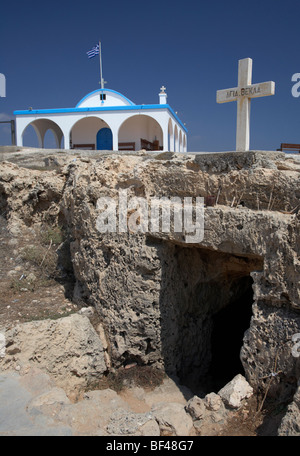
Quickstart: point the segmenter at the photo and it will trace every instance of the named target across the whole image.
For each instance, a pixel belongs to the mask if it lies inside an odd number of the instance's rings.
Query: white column
[[[118,151],[118,130],[116,129],[117,130],[112,129],[113,141],[113,149],[114,151]]]
[[[63,134],[64,144],[64,148],[65,150],[69,150],[70,148],[70,128],[63,128],[61,127]]]
[[[20,147],[24,146],[23,145],[23,133],[24,129],[23,131],[19,131],[20,129],[17,124],[17,121],[16,123],[16,145]]]
[[[163,132],[163,151],[167,151],[169,150],[168,131],[168,124],[167,122],[162,130]]]
[[[184,135],[184,146],[183,151],[186,152],[187,152],[187,137],[188,136]]]

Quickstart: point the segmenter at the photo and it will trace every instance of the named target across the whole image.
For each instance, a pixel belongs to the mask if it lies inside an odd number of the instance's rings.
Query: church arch
[[[162,150],[163,146],[163,131],[160,125],[152,116],[141,114],[131,116],[120,125],[118,134],[119,150],[124,149],[127,143],[132,150],[138,150],[142,149],[151,150]]]
[[[87,116],[82,118],[75,122],[71,128],[70,133],[70,140],[71,148],[84,149],[97,149],[97,135],[100,130],[105,128],[110,130],[110,126],[102,119],[96,116]]]
[[[59,125],[53,121],[49,119],[41,118],[42,119],[37,119],[29,123],[24,129],[22,133],[22,144],[24,144],[24,139],[26,143],[27,142],[26,138],[28,131],[28,127],[32,127],[35,132],[37,139],[38,143],[37,147],[41,148],[45,148],[45,136],[49,129],[52,133],[54,138],[55,145],[51,146],[51,148],[61,148],[62,145],[63,133]],[[29,135],[28,142],[30,143],[34,142],[35,139],[31,133]],[[29,146],[31,144],[25,144]],[[30,133],[30,128],[29,132]]]
[[[30,123],[24,129],[22,133],[22,146],[29,147],[43,148],[42,147],[42,138],[40,132],[35,125],[34,125]]]

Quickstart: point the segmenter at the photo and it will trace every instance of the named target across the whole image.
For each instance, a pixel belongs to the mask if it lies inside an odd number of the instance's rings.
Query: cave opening
[[[244,369],[240,357],[240,351],[242,347],[244,334],[250,326],[250,322],[252,315],[252,305],[254,300],[252,287],[253,279],[249,276],[240,278],[236,286],[242,287],[242,292],[219,311],[212,316],[211,349],[211,360],[208,375],[211,390],[216,393],[226,384],[230,381],[238,374],[244,375]]]
[[[252,315],[252,307],[254,300],[253,279],[250,273],[263,270],[263,258],[251,255],[238,255],[197,248],[183,248],[176,246],[174,254],[174,263],[167,268],[172,277],[173,287],[168,289],[167,298],[169,302],[174,302],[171,318],[169,317],[166,325],[165,356],[166,363],[179,379],[181,384],[190,388],[193,392],[201,397],[211,392],[217,393],[221,388],[238,374],[245,375],[244,369],[240,357],[245,332],[249,329]]]
[[[250,322],[252,315],[252,307],[254,300],[252,285],[254,281],[250,275],[247,275],[232,279],[228,278],[230,285],[226,288],[223,283],[221,285],[215,282],[209,284],[205,284],[215,298],[213,303],[216,307],[211,306],[205,318],[203,320],[200,329],[204,337],[194,340],[196,343],[193,350],[195,356],[190,361],[188,367],[184,361],[179,370],[179,376],[182,384],[186,385],[196,394],[200,396],[213,392],[217,393],[222,387],[230,381],[238,374],[245,375],[243,366],[240,357],[240,351],[242,347],[244,334],[250,326]],[[222,308],[217,308],[220,304],[216,298],[215,289],[222,295]]]

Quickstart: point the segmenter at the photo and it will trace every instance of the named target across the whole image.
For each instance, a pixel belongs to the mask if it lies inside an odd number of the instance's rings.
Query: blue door
[[[112,150],[113,148],[113,144],[112,131],[108,128],[103,128],[98,131],[96,139],[96,146],[97,150]]]

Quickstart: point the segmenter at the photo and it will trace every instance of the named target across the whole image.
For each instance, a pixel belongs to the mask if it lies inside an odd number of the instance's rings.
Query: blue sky
[[[254,0],[202,1],[154,0],[147,2],[141,0],[79,1],[42,1],[28,1],[2,2],[0,14],[0,72],[6,76],[6,98],[0,98],[0,121],[12,118],[16,109],[74,107],[83,96],[99,87],[99,58],[88,59],[85,53],[101,39],[103,58],[103,76],[107,82],[106,87],[122,93],[137,104],[158,103],[159,88],[163,85],[167,87],[168,102],[188,128],[188,151],[218,151],[235,150],[236,103],[216,104],[216,90],[237,86],[238,59],[249,57],[253,59],[253,83],[274,80],[276,85],[275,96],[255,99],[251,103],[251,124],[250,149],[276,150],[281,142],[300,143],[300,99],[292,96],[292,74],[300,72],[299,31],[300,1],[294,0]],[[0,127],[0,145],[10,144],[9,130],[3,123]]]

